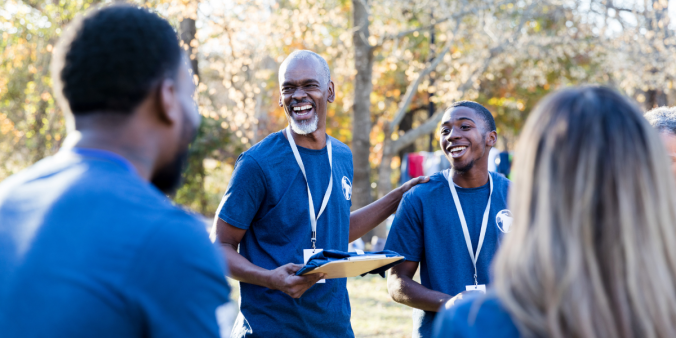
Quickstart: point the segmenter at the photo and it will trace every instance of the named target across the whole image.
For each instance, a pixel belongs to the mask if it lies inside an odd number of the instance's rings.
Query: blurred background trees
[[[406,152],[438,149],[436,131],[443,110],[452,100],[471,99],[486,105],[495,116],[500,138],[498,148],[511,150],[527,114],[544,94],[563,86],[585,83],[601,83],[616,87],[648,109],[656,105],[674,104],[673,80],[676,73],[674,28],[671,24],[668,1],[572,0],[350,0],[137,0],[134,4],[150,7],[172,22],[190,59],[198,89],[196,97],[203,120],[196,143],[192,146],[185,186],[174,196],[175,201],[211,218],[225,189],[238,154],[286,124],[284,113],[278,106],[277,68],[285,56],[297,49],[310,49],[324,56],[330,65],[337,92],[336,101],[328,107],[328,133],[351,146],[354,158],[353,208],[362,207],[393,188],[398,180],[401,157]],[[49,65],[53,46],[65,24],[91,6],[112,1],[76,0],[4,0],[0,12],[0,180],[57,151],[66,133],[64,121],[52,97]]]

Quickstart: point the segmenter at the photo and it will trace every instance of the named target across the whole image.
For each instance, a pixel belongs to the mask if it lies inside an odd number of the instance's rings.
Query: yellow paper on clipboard
[[[325,279],[343,278],[350,277],[356,277],[392,263],[399,261],[404,260],[404,256],[386,257],[386,255],[368,255],[366,256],[355,256],[342,260],[332,261],[302,275],[306,275],[320,273],[325,273],[326,275]]]

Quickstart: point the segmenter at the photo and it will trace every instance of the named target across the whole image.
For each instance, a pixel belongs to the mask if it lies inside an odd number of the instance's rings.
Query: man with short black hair
[[[672,172],[676,178],[676,107],[658,107],[647,112],[645,116],[649,123],[660,132],[660,136],[665,147],[672,161]]]
[[[388,290],[393,300],[414,308],[413,337],[431,337],[434,317],[441,306],[466,291],[485,291],[485,287],[489,282],[489,267],[503,234],[509,231],[511,224],[511,214],[506,205],[509,181],[501,175],[488,172],[488,155],[497,138],[494,119],[488,110],[476,102],[463,101],[454,103],[444,114],[439,131],[441,147],[453,168],[431,175],[428,183],[415,187],[405,194],[397,211],[385,248],[403,254],[406,262],[392,268],[388,280]],[[420,265],[420,284],[412,279]]]
[[[62,37],[54,53],[52,74],[57,100],[68,118],[69,134],[58,153],[9,178],[0,184],[0,336],[8,337],[216,337],[228,335],[236,309],[229,299],[230,290],[225,277],[225,266],[220,254],[210,241],[204,223],[175,206],[165,197],[178,188],[189,144],[194,139],[200,120],[192,95],[195,89],[185,56],[181,49],[175,32],[168,22],[145,9],[128,6],[113,6],[94,11],[71,24]]]

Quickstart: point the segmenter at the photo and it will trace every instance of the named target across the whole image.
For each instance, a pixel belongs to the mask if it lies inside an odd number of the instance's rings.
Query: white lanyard
[[[286,135],[296,160],[306,181],[309,205],[309,214],[311,223],[312,233],[311,242],[312,240],[312,248],[315,249],[316,239],[316,233],[317,221],[325,209],[328,203],[332,190],[333,181],[332,180],[332,150],[330,138],[326,135],[326,143],[330,167],[331,171],[329,184],[324,196],[320,210],[318,215],[315,218],[315,211],[311,193],[305,169],[300,155],[294,140],[290,126],[287,126],[286,131]]]
[[[489,172],[489,177],[490,191],[487,205],[483,216],[477,250],[475,256],[473,249],[465,217],[455,187],[452,177],[453,177],[453,173],[452,169],[444,170],[444,176],[446,176],[460,220],[462,227],[468,251],[474,267],[474,273],[475,285],[477,285],[477,269],[476,265],[482,246],[484,239],[487,226],[489,213],[490,209],[492,192],[493,188],[492,177]]]

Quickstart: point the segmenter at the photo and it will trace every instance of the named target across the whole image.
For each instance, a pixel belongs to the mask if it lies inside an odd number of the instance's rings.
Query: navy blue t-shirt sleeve
[[[186,215],[173,215],[172,219],[161,224],[155,232],[151,234],[138,254],[127,276],[126,289],[130,290],[130,300],[134,302],[134,318],[144,318],[143,325],[146,337],[220,337],[229,332],[236,307],[229,299],[230,289],[225,276],[226,268],[220,253],[209,239],[204,225]]]
[[[221,206],[218,212],[218,217],[229,224],[241,229],[247,230],[250,226],[260,207],[265,197],[266,191],[265,187],[266,181],[264,173],[256,160],[247,154],[241,154],[237,161],[231,178],[226,191],[221,202]]]
[[[423,229],[422,218],[420,214],[423,210],[420,201],[412,194],[413,190],[405,194],[399,206],[386,242],[385,249],[393,251],[403,255],[409,261],[420,262],[422,257],[424,248],[423,243]]]

